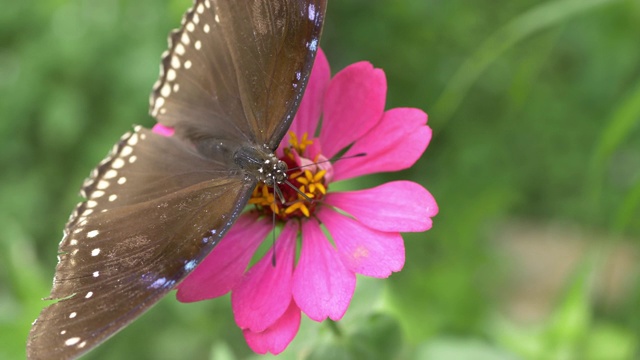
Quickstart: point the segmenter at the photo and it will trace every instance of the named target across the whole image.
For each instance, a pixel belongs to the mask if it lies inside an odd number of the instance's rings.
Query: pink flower
[[[243,214],[212,253],[178,286],[177,298],[185,303],[218,297],[230,291],[234,316],[250,347],[257,353],[281,353],[298,332],[302,312],[315,321],[327,319],[338,320],[345,314],[356,286],[356,274],[384,278],[402,269],[405,260],[404,245],[400,232],[420,232],[430,229],[438,208],[433,196],[421,185],[408,181],[393,181],[371,189],[349,192],[328,192],[331,182],[378,172],[402,170],[412,166],[424,152],[431,138],[431,129],[426,125],[427,115],[419,109],[399,108],[385,111],[386,81],[384,73],[367,62],[360,62],[347,67],[330,79],[329,65],[323,52],[319,51],[304,98],[288,134],[280,145],[277,155],[292,168],[312,164],[289,173],[289,181],[315,201],[310,202],[289,187],[281,186],[287,205],[275,204],[273,190],[265,185],[258,185],[250,201],[254,209]],[[263,240],[270,237],[273,213],[284,226],[274,246],[247,271],[251,259]],[[351,144],[341,160],[334,163],[327,161]],[[314,137],[322,113],[323,121],[318,137]],[[323,227],[329,232],[335,246],[324,236]],[[299,245],[301,250],[296,262],[296,250]],[[277,257],[274,267],[272,261],[274,250]],[[348,158],[362,152],[365,156]]]

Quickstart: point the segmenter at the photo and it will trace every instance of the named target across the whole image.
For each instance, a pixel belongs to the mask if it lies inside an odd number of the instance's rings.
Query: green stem
[[[333,334],[336,338],[342,338],[343,334],[341,329],[337,322],[331,320],[327,320],[327,325]]]

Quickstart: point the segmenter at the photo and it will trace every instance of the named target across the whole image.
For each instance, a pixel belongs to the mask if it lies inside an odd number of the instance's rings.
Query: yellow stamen
[[[313,144],[313,140],[308,139],[308,134],[307,132],[303,133],[302,138],[300,139],[299,140],[297,136],[293,131],[289,132],[290,137],[289,141],[290,147],[294,149],[301,155],[305,150],[308,146]]]
[[[310,213],[308,208],[305,203],[300,201],[293,204],[285,209],[284,213],[288,215],[293,213],[298,210],[300,210],[306,217],[310,217]]]
[[[273,201],[270,205],[270,209],[276,214],[280,214],[279,213],[278,205],[274,202]]]
[[[328,171],[324,170],[319,170],[313,177],[313,181],[316,182],[320,182],[326,173]]]
[[[297,148],[298,148],[298,142],[297,135],[292,131],[289,132],[290,138],[289,142],[292,147]]]

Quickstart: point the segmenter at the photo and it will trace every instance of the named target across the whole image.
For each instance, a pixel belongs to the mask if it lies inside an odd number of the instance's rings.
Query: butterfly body
[[[200,140],[195,146],[199,153],[203,156],[210,159],[216,159],[225,163],[230,169],[237,165],[239,171],[244,172],[248,178],[258,181],[264,182],[270,185],[282,183],[286,175],[287,165],[276,157],[266,143],[261,146],[255,146],[250,144],[240,145],[217,139]]]
[[[58,301],[44,309],[33,325],[27,343],[28,359],[70,359],[78,357],[101,343],[146,311],[192,271],[219,242],[243,209],[258,181],[278,183],[284,169],[274,159],[273,152],[290,125],[306,85],[317,47],[327,0],[197,0],[184,16],[182,27],[169,35],[169,50],[162,56],[160,77],[151,94],[150,112],[161,126],[175,130],[171,137],[140,127],[122,137],[82,186],[81,195],[86,199],[77,205],[65,227],[50,298]]]

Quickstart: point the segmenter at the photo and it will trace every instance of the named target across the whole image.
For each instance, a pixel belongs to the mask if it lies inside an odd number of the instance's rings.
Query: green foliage
[[[406,235],[407,262],[403,271],[386,280],[360,278],[353,304],[341,322],[320,324],[304,319],[298,337],[280,358],[341,359],[637,359],[640,324],[638,267],[640,216],[640,4],[637,0],[518,0],[376,1],[330,1],[323,45],[334,73],[350,63],[364,59],[385,70],[389,86],[387,108],[403,106],[425,108],[436,136],[424,156],[410,171],[370,177],[340,186],[349,188],[373,186],[389,180],[407,178],[425,185],[438,200],[440,211],[430,232]],[[0,359],[23,359],[26,336],[49,291],[61,229],[78,198],[77,192],[85,176],[132,124],[153,125],[147,113],[147,97],[158,72],[159,56],[166,46],[166,34],[177,25],[190,0],[43,0],[5,1],[0,12],[0,163],[0,339]],[[169,297],[86,359],[240,359],[253,358],[233,320],[228,298],[193,304],[181,304]],[[506,245],[526,238],[523,232],[504,240],[503,226],[522,219],[541,226],[550,223],[568,224],[580,234],[582,259],[568,279],[555,272],[564,291],[541,294],[553,305],[532,321],[521,321],[509,313],[510,276],[526,266],[505,261]],[[591,259],[611,256],[622,245],[633,266],[624,267],[618,290],[611,290],[606,266]],[[544,263],[545,257],[530,253],[529,257]]]

